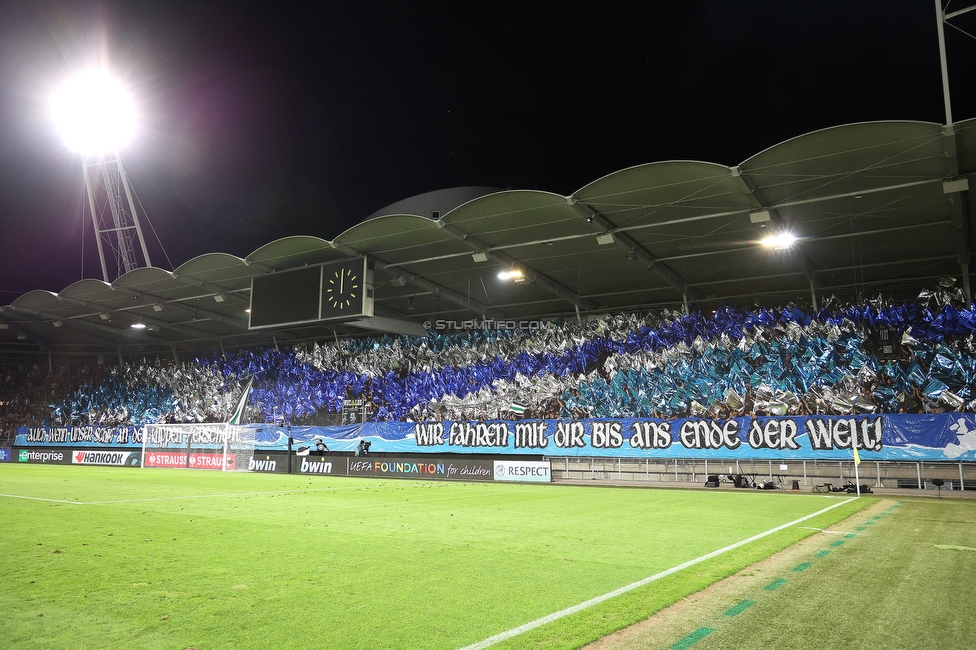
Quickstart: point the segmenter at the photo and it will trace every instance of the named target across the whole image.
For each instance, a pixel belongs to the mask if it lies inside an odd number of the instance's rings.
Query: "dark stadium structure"
[[[456,188],[407,199],[378,212],[329,241],[311,236],[289,236],[267,244],[243,258],[215,251],[187,261],[173,271],[141,267],[111,282],[83,279],[58,292],[30,291],[0,309],[0,350],[6,358],[54,354],[129,356],[178,355],[227,347],[267,346],[380,332],[422,335],[427,321],[554,319],[665,308],[707,310],[723,306],[773,306],[794,303],[808,309],[833,295],[843,302],[878,294],[907,301],[945,276],[959,278],[968,300],[972,235],[968,216],[974,208],[967,178],[976,171],[976,118],[949,127],[928,122],[888,121],[842,125],[803,135],[764,150],[734,167],[699,161],[663,161],[627,168],[596,180],[568,196],[530,189]],[[368,317],[253,330],[247,326],[252,279],[273,272],[364,256],[372,269],[373,315]],[[764,234],[786,231],[799,238],[790,249],[774,250],[758,244]],[[522,282],[501,282],[496,274],[514,268],[524,273]]]

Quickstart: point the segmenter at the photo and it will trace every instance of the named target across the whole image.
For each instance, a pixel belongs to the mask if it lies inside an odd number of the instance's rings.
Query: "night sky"
[[[846,1],[622,3],[318,2],[171,1],[57,2],[8,0],[0,6],[0,305],[31,289],[59,290],[83,277],[101,277],[90,222],[83,238],[81,157],[66,150],[48,118],[46,102],[51,90],[71,73],[102,60],[131,88],[143,118],[139,137],[120,155],[146,214],[174,266],[209,251],[246,255],[278,237],[304,233],[330,239],[385,205],[424,192],[465,184],[569,193],[608,173],[637,164],[672,159],[694,159],[733,165],[776,143],[814,130],[851,122],[892,119],[944,122],[934,3],[924,0]],[[955,120],[976,116],[976,39],[947,27],[948,59]],[[976,35],[976,11],[952,22]],[[172,269],[154,240],[149,246],[155,265]]]

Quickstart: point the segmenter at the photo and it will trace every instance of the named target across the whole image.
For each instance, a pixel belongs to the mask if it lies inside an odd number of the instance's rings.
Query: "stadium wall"
[[[722,420],[687,418],[670,420],[650,419],[533,420],[529,421],[454,421],[415,423],[373,422],[331,427],[279,427],[271,425],[245,425],[254,431],[257,453],[288,450],[290,442],[296,446],[311,445],[320,440],[333,452],[354,452],[361,441],[370,441],[372,453],[399,454],[471,454],[503,456],[595,457],[649,459],[706,459],[729,458],[740,460],[851,460],[855,447],[863,461],[976,461],[976,413],[943,413],[925,415],[888,415],[745,417]],[[135,449],[141,446],[145,430],[137,427],[19,427],[13,445],[20,447],[78,447]],[[166,449],[167,441],[162,439],[150,441],[157,448]],[[193,445],[204,450],[207,444]]]

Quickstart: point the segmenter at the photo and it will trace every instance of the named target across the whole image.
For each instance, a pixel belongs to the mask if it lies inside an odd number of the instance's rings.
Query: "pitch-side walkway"
[[[735,488],[728,484],[723,484],[718,488],[705,488],[702,483],[696,483],[677,481],[645,481],[602,479],[569,479],[555,478],[552,484],[599,486],[641,488],[694,489],[706,491],[746,491],[746,488]],[[883,488],[871,487],[873,496],[911,496],[939,498],[939,490],[934,490],[899,488]],[[976,499],[976,490],[941,490],[941,498],[961,498]],[[805,486],[801,485],[799,491],[789,489],[768,491],[751,489],[756,492],[783,492],[799,494],[809,494],[813,492],[812,485]],[[847,493],[832,493],[836,495],[843,495]]]

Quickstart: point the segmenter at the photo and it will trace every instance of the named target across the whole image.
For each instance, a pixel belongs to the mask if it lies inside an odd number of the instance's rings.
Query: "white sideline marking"
[[[203,494],[179,496],[154,497],[98,501],[75,501],[8,494],[0,494],[1,497],[24,499],[78,505],[97,505],[121,503],[131,503],[185,499],[208,498],[290,493],[298,493],[338,489],[336,488],[313,488],[311,489],[285,490],[262,491],[219,494]]]
[[[546,624],[591,607],[645,585],[744,545],[760,539],[807,520],[854,500],[852,497],[811,514],[771,529],[671,568],[638,581],[570,607],[498,634],[477,643],[463,647],[459,650],[480,650],[509,639]]]

